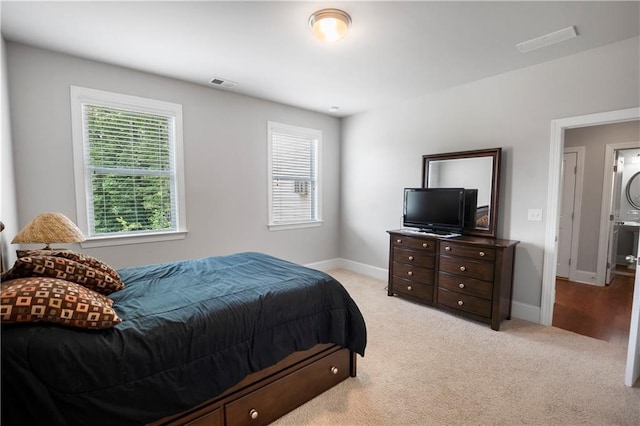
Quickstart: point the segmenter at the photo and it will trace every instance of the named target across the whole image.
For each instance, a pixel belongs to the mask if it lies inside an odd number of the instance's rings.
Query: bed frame
[[[266,425],[348,378],[356,376],[356,354],[335,344],[320,344],[309,350],[294,353],[278,363],[248,376],[241,382],[218,396],[184,412],[161,419],[150,424],[151,426],[170,425],[210,426],[235,425]]]

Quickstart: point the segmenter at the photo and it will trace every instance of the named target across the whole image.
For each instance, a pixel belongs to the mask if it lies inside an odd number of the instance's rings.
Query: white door
[[[563,160],[561,210],[559,219],[558,240],[557,268],[556,273],[557,277],[570,278],[570,269],[572,253],[571,251],[573,232],[576,181],[577,159],[577,152],[569,152],[563,154]]]
[[[633,299],[628,346],[627,363],[625,377],[625,384],[631,387],[640,378],[640,267],[636,258],[636,269]],[[637,246],[635,250],[639,250]]]
[[[605,280],[605,284],[609,284],[614,277],[617,259],[617,251],[619,226],[616,224],[620,217],[619,213],[620,207],[620,201],[622,186],[622,174],[624,166],[624,157],[618,155],[618,151],[616,151],[616,165],[614,168],[611,199],[611,204],[609,220],[609,238],[607,258],[607,267]]]

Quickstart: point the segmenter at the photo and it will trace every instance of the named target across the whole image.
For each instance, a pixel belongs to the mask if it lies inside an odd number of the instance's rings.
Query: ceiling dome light
[[[321,40],[329,43],[334,42],[342,38],[346,34],[351,23],[351,17],[344,11],[337,9],[322,9],[312,14],[309,19],[309,24],[315,36]]]

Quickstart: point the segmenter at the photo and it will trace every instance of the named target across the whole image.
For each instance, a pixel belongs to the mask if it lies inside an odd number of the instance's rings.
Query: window
[[[183,238],[186,230],[182,156],[182,118],[181,105],[79,87],[71,86],[72,118],[78,224],[88,239],[82,246],[95,246],[154,241],[170,239]]]
[[[321,225],[321,190],[320,167],[322,133],[318,130],[305,128],[272,122],[268,122],[269,188],[269,228],[273,230],[317,226]]]

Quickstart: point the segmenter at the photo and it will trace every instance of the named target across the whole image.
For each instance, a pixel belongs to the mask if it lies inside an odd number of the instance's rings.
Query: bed
[[[125,425],[152,424],[266,424],[356,373],[356,354],[364,355],[367,335],[364,320],[355,303],[341,284],[327,274],[260,253],[242,253],[233,255],[122,269],[117,271],[125,287],[108,295],[113,309],[121,321],[111,327],[91,330],[43,322],[12,324],[2,323],[2,424],[45,424],[49,425],[84,424]]]

